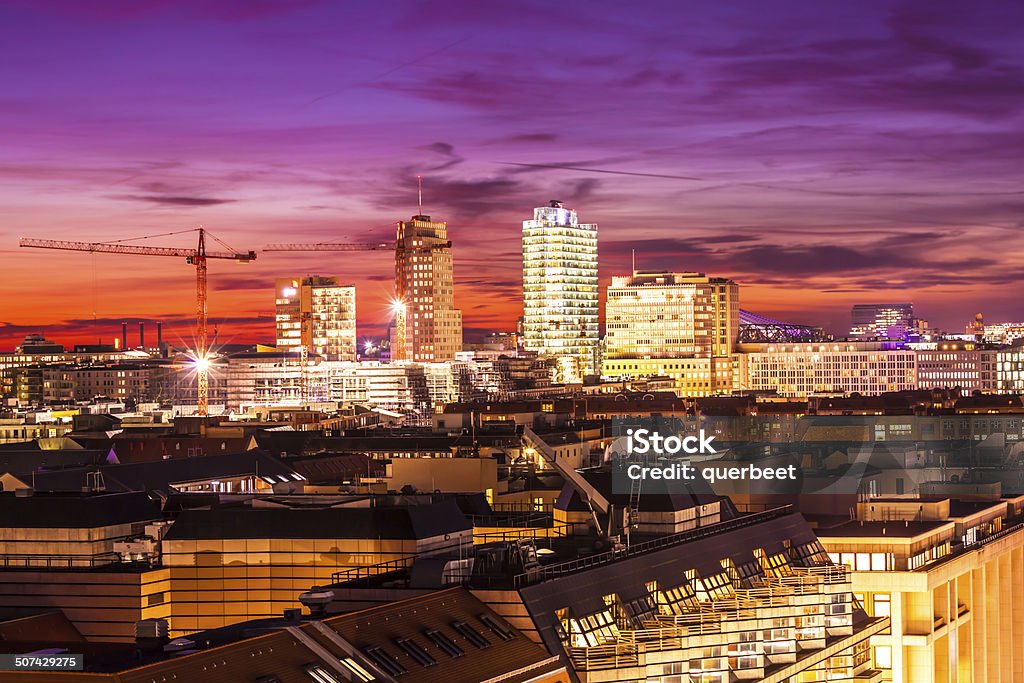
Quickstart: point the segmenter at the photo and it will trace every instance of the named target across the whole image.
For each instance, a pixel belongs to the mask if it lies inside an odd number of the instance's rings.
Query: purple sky
[[[5,2],[0,9],[0,203],[0,274],[7,295],[0,306],[0,349],[37,330],[64,341],[116,336],[121,319],[163,319],[174,337],[189,337],[193,283],[190,270],[174,260],[17,250],[20,235],[103,241],[204,226],[236,248],[257,249],[267,242],[387,238],[395,221],[416,212],[415,173],[424,174],[425,212],[448,221],[456,262],[457,298],[469,329],[510,328],[521,310],[519,228],[534,206],[558,197],[600,226],[602,279],[628,271],[631,248],[642,268],[702,271],[739,280],[744,307],[768,315],[843,330],[853,302],[913,301],[918,314],[956,332],[980,309],[991,320],[1024,318],[1021,296],[1024,193],[1024,4],[1017,2],[809,2],[353,3],[272,0],[140,2],[91,0],[84,2]],[[273,277],[311,273],[339,275],[358,284],[360,334],[378,333],[385,322],[392,266],[389,254],[265,254],[253,265],[211,264],[211,313],[226,340],[272,340]],[[190,236],[155,239],[153,243],[186,246]]]

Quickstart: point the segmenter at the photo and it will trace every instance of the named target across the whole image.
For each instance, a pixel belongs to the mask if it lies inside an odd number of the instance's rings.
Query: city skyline
[[[10,139],[0,154],[0,196],[6,208],[0,242],[7,301],[0,316],[0,349],[10,349],[28,333],[41,332],[63,343],[96,341],[95,315],[104,342],[119,336],[121,320],[163,320],[168,342],[189,341],[194,325],[193,276],[173,260],[18,250],[18,236],[108,241],[203,226],[238,249],[259,249],[268,242],[392,239],[393,224],[416,212],[416,173],[424,174],[424,212],[448,223],[453,246],[456,306],[464,311],[467,337],[485,329],[511,329],[522,312],[519,239],[522,216],[550,199],[560,199],[600,227],[601,292],[612,276],[629,273],[632,249],[642,270],[700,271],[740,283],[745,310],[840,331],[848,327],[851,304],[912,300],[917,315],[958,332],[980,309],[990,321],[1018,319],[1021,135],[1024,56],[1014,33],[1024,10],[1008,2],[970,9],[879,2],[847,8],[776,3],[772,14],[743,3],[676,8],[647,4],[583,15],[543,6],[463,8],[459,3],[369,10],[274,2],[168,6],[107,3],[5,6],[1,11],[10,76],[0,120]],[[360,303],[358,334],[383,335],[393,288],[391,253],[267,255],[246,266],[211,264],[210,316],[225,343],[273,340],[273,282],[281,276],[320,274],[355,282]],[[168,246],[190,246],[185,238],[167,238]]]

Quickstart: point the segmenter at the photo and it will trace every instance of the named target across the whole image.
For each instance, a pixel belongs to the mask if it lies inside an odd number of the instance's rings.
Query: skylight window
[[[379,647],[370,647],[365,650],[366,653],[386,674],[397,677],[408,672],[406,668],[400,664],[396,658]]]
[[[516,634],[508,628],[501,624],[495,619],[486,614],[483,614],[479,616],[480,621],[486,625],[492,632],[499,636],[502,640],[509,641],[515,638]]]
[[[305,667],[305,671],[309,675],[311,679],[317,683],[340,683],[339,679],[319,665],[311,664]]]
[[[413,658],[416,662],[425,667],[436,665],[437,663],[436,659],[432,656],[418,644],[408,638],[400,638],[395,641],[399,647]]]
[[[352,658],[347,657],[340,660],[340,663],[355,675],[357,680],[363,683],[371,683],[374,679],[373,675],[371,674],[362,666]]]
[[[451,657],[459,657],[464,655],[464,651],[445,635],[436,629],[425,631],[426,637],[430,639],[436,646]]]
[[[457,621],[452,623],[453,628],[475,646],[480,649],[485,649],[491,647],[491,642],[485,638],[482,634],[471,626],[461,621]]]

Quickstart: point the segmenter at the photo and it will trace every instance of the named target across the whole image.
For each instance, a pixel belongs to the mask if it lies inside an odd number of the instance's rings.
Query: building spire
[[[422,189],[422,175],[418,174],[416,177],[418,185],[418,215],[423,216]]]

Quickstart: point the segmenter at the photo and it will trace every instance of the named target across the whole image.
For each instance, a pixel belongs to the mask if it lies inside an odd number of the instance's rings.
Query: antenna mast
[[[418,215],[423,215],[422,202],[422,175],[418,174],[416,177],[418,185]]]

